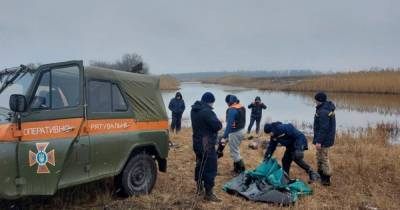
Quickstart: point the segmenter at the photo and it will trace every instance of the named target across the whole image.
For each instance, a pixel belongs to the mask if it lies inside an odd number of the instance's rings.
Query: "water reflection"
[[[329,97],[336,103],[339,109],[344,109],[352,111],[367,112],[377,112],[381,114],[388,115],[393,115],[391,114],[400,115],[400,95],[393,95],[371,94],[364,94],[342,93],[329,93]],[[311,93],[299,93],[304,95],[312,100],[314,95]]]

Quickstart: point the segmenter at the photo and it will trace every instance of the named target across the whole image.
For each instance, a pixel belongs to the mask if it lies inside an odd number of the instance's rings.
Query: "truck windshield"
[[[0,81],[0,87],[4,87],[4,88],[0,94],[0,109],[1,107],[0,112],[5,109],[9,109],[9,99],[12,94],[21,94],[26,96],[28,88],[29,88],[33,80],[35,73],[31,71],[27,72],[13,72],[2,76],[1,80]],[[8,76],[14,77],[15,76],[15,79],[10,82],[11,81],[6,79],[11,77]]]

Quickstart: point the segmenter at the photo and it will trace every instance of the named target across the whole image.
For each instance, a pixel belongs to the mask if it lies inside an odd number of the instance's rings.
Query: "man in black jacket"
[[[255,121],[256,123],[256,132],[257,136],[259,134],[261,118],[262,118],[262,113],[263,109],[265,109],[268,107],[263,103],[261,102],[261,98],[258,96],[254,99],[256,100],[249,105],[248,104],[248,108],[251,109],[251,114],[250,123],[248,127],[247,133],[250,134],[252,128],[254,124]]]
[[[215,184],[215,179],[217,172],[217,155],[215,147],[217,143],[217,132],[222,129],[222,124],[213,111],[213,105],[215,101],[214,94],[207,92],[202,96],[201,101],[196,101],[191,110],[191,118],[193,133],[193,149],[196,156],[195,179],[197,186],[197,194],[202,193],[204,187],[206,192],[205,196],[205,200],[216,202],[220,202],[220,201],[213,192],[213,188]]]
[[[181,121],[183,113],[185,109],[185,103],[180,92],[177,92],[174,98],[172,99],[171,100],[168,107],[169,109],[172,113],[171,132],[174,133],[174,130],[177,134],[180,131],[181,127]]]
[[[327,101],[327,96],[324,92],[320,92],[315,95],[316,105],[316,112],[314,118],[314,136],[313,143],[316,147],[317,153],[316,152],[317,159],[318,171],[320,175],[322,185],[329,186],[331,183],[332,168],[331,168],[329,160],[329,151],[330,147],[334,145],[336,130],[335,105],[331,101]]]

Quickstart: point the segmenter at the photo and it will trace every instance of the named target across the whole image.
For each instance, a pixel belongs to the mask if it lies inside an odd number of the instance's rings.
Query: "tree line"
[[[144,62],[141,56],[135,53],[125,53],[120,59],[113,62],[97,61],[90,61],[90,65],[100,67],[112,69],[124,71],[135,73],[144,74],[149,74],[149,68],[148,64]]]

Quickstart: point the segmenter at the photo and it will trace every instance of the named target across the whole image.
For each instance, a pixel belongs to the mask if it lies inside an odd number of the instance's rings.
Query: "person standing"
[[[290,176],[290,166],[293,161],[305,171],[309,176],[309,183],[316,181],[318,179],[318,175],[313,171],[311,166],[304,161],[304,151],[308,149],[308,145],[307,140],[304,134],[297,129],[291,124],[283,124],[279,122],[265,124],[264,129],[265,133],[270,133],[271,137],[269,144],[264,157],[264,161],[268,161],[272,156],[278,144],[285,146],[286,148],[282,161],[282,167],[285,172]]]
[[[217,155],[215,147],[217,143],[217,132],[222,129],[222,124],[213,111],[213,105],[215,101],[214,94],[207,92],[202,95],[201,101],[197,101],[192,105],[191,116],[193,135],[192,137],[193,141],[193,149],[196,156],[195,179],[197,188],[196,193],[201,194],[205,187],[205,200],[216,202],[222,201],[213,193],[213,188],[215,184],[215,178],[217,174]]]
[[[332,102],[327,100],[327,95],[323,92],[319,92],[315,95],[316,107],[316,112],[314,118],[314,136],[313,143],[316,148],[316,155],[318,168],[318,172],[321,178],[321,184],[325,186],[331,185],[332,169],[329,160],[329,150],[334,144],[336,132],[335,106]]]
[[[233,170],[235,174],[239,174],[245,170],[245,165],[243,160],[240,154],[240,145],[244,138],[243,131],[246,121],[246,109],[239,102],[236,96],[232,95],[228,95],[225,99],[228,106],[227,113],[226,122],[227,122],[223,137],[220,141],[221,145],[225,146],[225,144],[229,142],[230,153],[234,163],[234,170]]]
[[[173,133],[175,132],[176,134],[180,131],[181,127],[181,121],[183,113],[185,109],[185,103],[180,92],[177,92],[174,98],[172,99],[171,100],[168,107],[169,109],[172,113],[171,132]]]
[[[248,127],[247,133],[250,134],[252,128],[254,124],[255,121],[256,123],[256,132],[257,136],[259,134],[261,118],[262,118],[262,112],[264,108],[264,110],[268,107],[263,103],[261,102],[261,98],[258,96],[254,99],[256,100],[249,105],[248,104],[248,109],[251,109],[251,114],[250,123]]]

